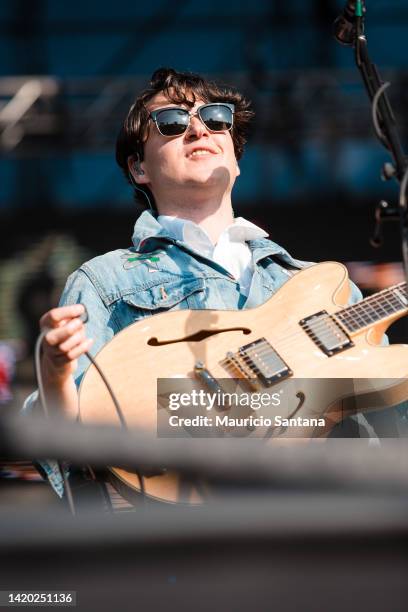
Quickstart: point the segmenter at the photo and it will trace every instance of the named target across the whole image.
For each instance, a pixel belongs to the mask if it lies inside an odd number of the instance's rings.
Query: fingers
[[[80,304],[70,306],[66,306],[53,309],[44,314],[40,321],[40,325],[44,332],[43,347],[44,358],[47,359],[48,363],[59,371],[64,371],[69,363],[74,366],[73,362],[90,348],[93,341],[87,338],[85,334],[85,325],[79,317],[85,312],[85,308]]]
[[[53,347],[49,352],[48,356],[52,361],[55,365],[62,366],[74,361],[83,354],[88,351],[91,346],[93,342],[93,339],[89,339],[84,336],[80,338],[71,342],[69,348],[62,349],[59,347]]]
[[[52,346],[56,346],[62,343],[68,339],[74,334],[80,330],[84,331],[84,324],[79,320],[81,319],[76,318],[64,324],[64,322],[67,319],[62,320],[61,326],[55,329],[52,329],[46,333],[45,338],[46,343]]]
[[[66,356],[69,361],[72,361],[77,359],[83,354],[88,351],[91,346],[93,342],[93,339],[87,339],[87,337],[84,341],[75,346],[70,350],[66,353]]]
[[[83,342],[87,339],[85,335],[85,329],[81,329],[69,337],[63,342],[59,344],[59,348],[60,352],[64,353],[68,353],[72,349],[79,344]]]
[[[56,328],[68,321],[76,318],[84,314],[85,310],[83,304],[75,304],[73,305],[60,307],[52,309],[43,315],[40,320],[40,326],[43,330],[47,328]]]

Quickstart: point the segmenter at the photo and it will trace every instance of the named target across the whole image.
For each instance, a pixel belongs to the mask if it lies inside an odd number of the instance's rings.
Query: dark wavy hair
[[[234,123],[231,133],[237,160],[241,158],[243,153],[248,125],[254,114],[250,108],[250,104],[241,93],[230,87],[219,85],[196,74],[188,72],[179,72],[171,68],[159,68],[152,75],[149,87],[142,91],[130,108],[119,133],[116,144],[116,160],[129,183],[133,184],[128,166],[128,157],[137,154],[141,162],[144,158],[144,143],[148,133],[147,129],[149,118],[149,113],[146,108],[146,103],[162,91],[171,103],[186,105],[192,109],[197,98],[207,103],[214,102],[229,102],[235,105]],[[147,194],[153,205],[154,199],[150,189],[143,184],[138,187]],[[137,202],[146,205],[144,198],[135,189],[135,198]]]

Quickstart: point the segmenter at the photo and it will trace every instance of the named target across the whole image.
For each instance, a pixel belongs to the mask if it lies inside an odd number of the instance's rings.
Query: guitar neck
[[[408,312],[408,298],[406,281],[368,297],[356,304],[347,307],[335,314],[336,317],[348,331],[354,332],[389,318],[397,314],[402,316]]]

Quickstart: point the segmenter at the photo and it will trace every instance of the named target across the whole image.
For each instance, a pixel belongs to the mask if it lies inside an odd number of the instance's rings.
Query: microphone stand
[[[387,202],[381,201],[376,210],[376,218],[377,222],[375,234],[371,243],[375,246],[380,246],[382,241],[380,235],[382,222],[389,220],[400,220],[403,262],[406,282],[408,287],[408,211],[407,200],[408,170],[408,160],[403,150],[397,129],[396,122],[386,90],[390,84],[382,82],[378,69],[371,61],[368,52],[367,38],[364,34],[364,14],[362,2],[356,2],[355,26],[355,39],[354,43],[356,64],[362,76],[367,92],[372,104],[372,116],[376,134],[381,143],[390,153],[393,159],[393,163],[386,163],[382,170],[382,179],[387,180],[396,179],[400,185],[399,203],[398,208],[390,207]]]

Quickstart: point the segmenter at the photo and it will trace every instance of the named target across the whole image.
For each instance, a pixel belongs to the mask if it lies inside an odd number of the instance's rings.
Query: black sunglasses
[[[193,116],[197,115],[203,124],[212,132],[219,132],[231,130],[233,126],[233,121],[235,106],[230,103],[208,103],[197,108],[196,112],[192,113],[186,109],[181,107],[169,107],[152,111],[149,116],[155,123],[160,134],[167,137],[177,136],[183,134],[187,129]]]

